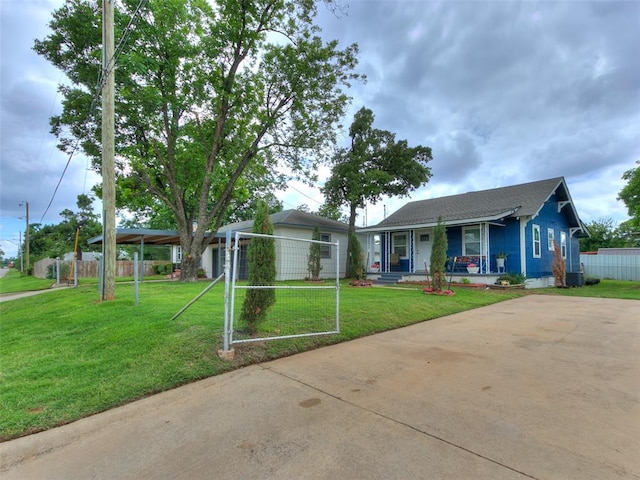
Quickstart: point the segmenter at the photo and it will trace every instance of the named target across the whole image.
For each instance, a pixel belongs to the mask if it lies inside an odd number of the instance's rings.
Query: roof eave
[[[459,219],[448,221],[444,219],[445,226],[456,226],[460,225],[480,223],[498,220],[512,215],[520,208],[518,207],[500,213],[495,215],[480,217],[474,217],[466,219]],[[370,233],[394,230],[401,230],[427,228],[432,228],[436,226],[438,222],[427,222],[429,223],[414,224],[378,226],[368,227],[357,229],[357,233]]]

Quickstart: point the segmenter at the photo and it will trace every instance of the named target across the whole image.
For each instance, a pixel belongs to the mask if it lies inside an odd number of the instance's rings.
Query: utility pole
[[[20,260],[20,272],[23,273],[24,273],[23,263],[23,259],[24,255],[22,253],[22,233],[23,232],[19,231],[19,242],[18,253]]]
[[[102,301],[115,299],[116,236],[115,229],[115,175],[114,120],[114,73],[115,68],[114,53],[114,9],[113,0],[102,0],[103,12],[102,85],[102,163],[103,223],[103,276],[101,296]]]
[[[25,264],[26,268],[22,273],[28,273],[29,269],[29,204],[26,200],[20,204],[21,206],[24,204],[26,208],[26,219],[25,242],[25,255],[24,253],[25,260]]]

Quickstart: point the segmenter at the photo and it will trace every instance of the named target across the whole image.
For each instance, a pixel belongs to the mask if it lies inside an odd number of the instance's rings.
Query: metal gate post
[[[234,359],[234,350],[230,348],[230,338],[231,334],[230,317],[230,294],[231,272],[231,231],[227,229],[225,243],[225,258],[224,271],[225,281],[224,304],[224,315],[223,338],[223,349],[218,351],[218,356],[223,359],[230,360]]]

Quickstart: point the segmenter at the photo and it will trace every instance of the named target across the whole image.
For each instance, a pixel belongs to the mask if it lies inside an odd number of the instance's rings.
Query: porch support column
[[[527,272],[526,264],[528,252],[526,246],[526,229],[528,218],[520,217],[520,264],[521,262],[520,269],[521,273],[526,276]]]
[[[409,232],[409,244],[408,248],[409,252],[409,267],[408,269],[410,273],[414,273],[414,260],[415,246],[414,242],[415,238],[415,232],[412,228]]]
[[[385,231],[387,232],[384,232],[384,260],[383,265],[384,263],[383,271],[385,272],[389,272],[389,264],[390,258],[389,260],[390,252],[390,240],[391,236],[389,231]]]
[[[480,273],[486,274],[490,273],[490,256],[489,247],[490,243],[489,238],[489,225],[486,221],[485,223],[481,224],[481,254],[484,253],[484,262],[481,261],[481,268]],[[482,263],[484,263],[484,268],[482,268]]]

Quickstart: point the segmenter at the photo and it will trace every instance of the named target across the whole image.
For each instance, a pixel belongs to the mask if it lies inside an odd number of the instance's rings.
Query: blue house
[[[370,273],[396,272],[405,276],[425,274],[430,263],[434,227],[441,216],[446,226],[449,259],[447,267],[450,272],[472,278],[473,282],[492,283],[501,272],[520,273],[526,276],[528,286],[553,286],[552,266],[555,241],[565,261],[566,272],[575,273],[580,272],[579,237],[589,234],[580,219],[563,176],[541,181],[432,199],[410,202],[378,224],[357,230],[359,234],[368,234],[367,249],[370,260],[375,258],[375,263],[370,263]]]

